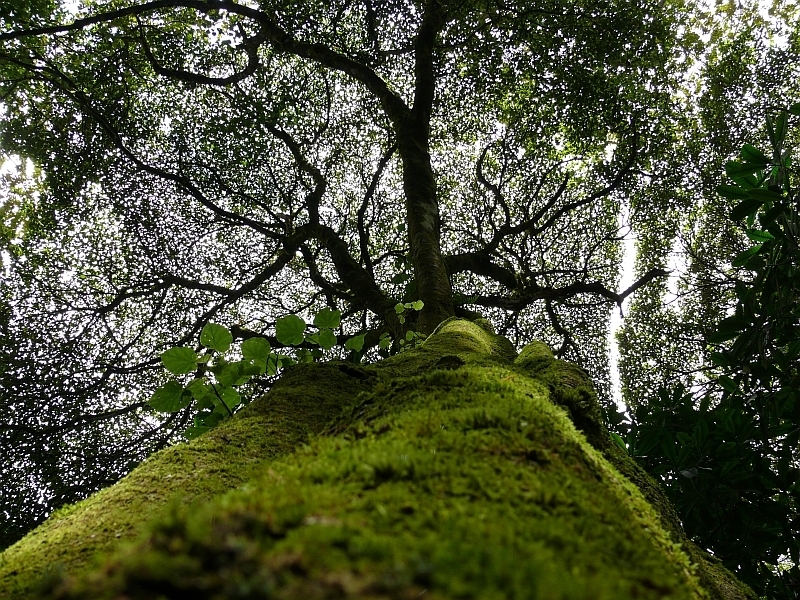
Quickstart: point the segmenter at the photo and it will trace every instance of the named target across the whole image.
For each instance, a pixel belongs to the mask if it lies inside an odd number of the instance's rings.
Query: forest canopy
[[[236,342],[262,337],[279,350],[278,320],[292,314],[310,324],[323,309],[339,311],[332,356],[368,361],[398,350],[410,332],[429,333],[447,316],[481,314],[516,345],[538,338],[591,373],[612,422],[614,406],[609,330],[611,317],[625,308],[620,347],[623,400],[633,410],[674,384],[690,390],[718,385],[708,359],[708,335],[735,300],[729,261],[746,243],[727,215],[735,201],[717,195],[725,164],[744,143],[764,141],[764,117],[796,100],[798,27],[792,7],[721,4],[711,8],[675,1],[349,1],[116,0],[75,3],[8,0],[0,7],[0,142],[3,154],[0,224],[0,441],[8,459],[1,468],[4,547],[59,507],[117,480],[151,452],[179,439],[195,417],[191,407],[166,415],[152,411],[148,400],[167,377],[159,356],[171,347],[199,347],[207,323],[225,325]],[[254,378],[241,396],[249,399],[270,386],[270,377]],[[632,273],[622,273],[625,249],[636,257]],[[358,351],[344,344],[359,335],[365,343]],[[421,311],[395,309],[421,300]],[[302,360],[318,348],[306,340]]]

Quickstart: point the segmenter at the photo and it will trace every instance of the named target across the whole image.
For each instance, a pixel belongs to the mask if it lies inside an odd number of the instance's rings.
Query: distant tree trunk
[[[518,355],[508,340],[491,332],[489,322],[452,319],[421,347],[372,365],[333,362],[292,366],[270,392],[227,422],[191,443],[181,444],[154,455],[118,484],[60,512],[0,556],[0,598],[181,599],[185,598],[446,598],[741,599],[754,597],[746,587],[687,540],[658,487],[606,436],[592,385],[578,367],[555,359],[545,343],[532,343]],[[133,546],[120,545],[141,535]]]

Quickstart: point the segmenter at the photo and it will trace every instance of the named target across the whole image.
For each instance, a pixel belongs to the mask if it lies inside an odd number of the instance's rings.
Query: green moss
[[[345,364],[307,365],[293,370],[264,398],[254,403],[237,419],[195,442],[157,455],[118,485],[133,496],[158,495],[156,516],[144,527],[142,518],[130,528],[145,532],[138,542],[120,549],[112,540],[102,548],[110,556],[91,569],[86,560],[71,562],[74,549],[53,538],[53,523],[30,535],[27,547],[43,541],[69,556],[63,575],[49,578],[51,598],[480,598],[707,598],[688,556],[680,549],[658,511],[576,429],[564,408],[553,403],[554,396],[585,387],[584,375],[553,359],[532,361],[536,348],[524,350],[516,365],[511,344],[480,325],[454,319],[445,323],[422,347],[374,365],[356,368]],[[97,524],[103,508],[118,516],[120,510],[99,494],[52,521],[80,516],[83,525]],[[156,475],[179,481],[174,490],[189,486],[190,493],[171,503],[160,490]],[[210,464],[233,461],[203,493],[191,487],[199,475],[217,477]],[[8,557],[5,569],[19,568],[20,554]],[[0,597],[10,589],[7,578],[0,582]],[[720,595],[710,586],[712,597],[737,598],[736,594]],[[186,458],[173,463],[169,451]],[[41,569],[42,556],[29,552]],[[131,483],[144,476],[152,478],[136,486]],[[325,426],[325,435],[308,437]],[[75,521],[64,525],[74,535]]]
[[[306,442],[310,434],[318,432],[337,415],[359,389],[368,389],[370,382],[349,375],[337,364],[294,366],[265,398],[250,405],[237,417],[194,441],[170,447],[150,457],[120,482],[80,502],[60,510],[33,532],[0,554],[0,598],[36,598],[38,581],[49,571],[73,573],[86,569],[97,556],[106,556],[141,533],[143,524],[178,497],[184,502],[209,499],[249,481],[258,467]]]
[[[465,366],[458,370],[435,371],[410,378],[385,396],[388,408],[382,415],[368,418],[365,432],[319,438],[290,457],[274,462],[258,480],[201,508],[175,512],[155,523],[147,540],[86,581],[63,587],[63,598],[152,598],[163,592],[168,597],[224,598],[379,597],[418,597],[424,590],[431,598],[700,598],[688,561],[657,524],[655,514],[634,489],[583,441],[561,411],[550,403],[542,386],[501,367]]]
[[[555,359],[551,349],[544,342],[536,341],[523,348],[515,362],[516,366],[547,386],[552,401],[566,409],[576,427],[582,431],[591,445],[596,449],[623,475],[637,487],[659,516],[659,521],[675,542],[680,543],[697,569],[697,575],[704,589],[714,598],[756,599],[755,595],[750,588],[740,582],[713,557],[696,546],[685,534],[678,516],[661,487],[623,450],[615,443],[611,442],[603,421],[601,408],[588,374],[575,365]]]

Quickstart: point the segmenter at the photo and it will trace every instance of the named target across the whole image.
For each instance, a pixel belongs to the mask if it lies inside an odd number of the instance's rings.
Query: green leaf
[[[243,376],[243,368],[246,364],[242,361],[236,361],[224,365],[221,369],[215,371],[215,377],[220,384],[224,386],[241,385]],[[250,377],[244,377],[245,381]]]
[[[381,337],[379,341],[379,346],[381,349],[388,350],[390,347],[392,342],[391,337],[387,336],[388,337]]]
[[[194,439],[212,429],[210,427],[202,425],[195,425],[190,427],[185,430],[184,435],[188,440]]]
[[[710,354],[710,358],[713,363],[718,366],[724,367],[728,367],[733,366],[734,363],[727,354],[723,353],[715,352]],[[718,341],[716,340],[712,341],[710,337],[708,341],[711,343],[720,343],[738,335],[738,332],[731,337],[727,337],[724,339]]]
[[[310,363],[314,362],[314,357],[310,350],[303,348],[297,348],[296,353],[297,363]]]
[[[727,376],[721,375],[718,379],[721,386],[728,392],[732,394],[737,393],[739,389],[738,384],[734,380]]]
[[[767,227],[777,219],[781,214],[788,213],[789,211],[788,207],[784,204],[780,203],[774,206],[765,213],[759,218],[761,225]]]
[[[211,323],[207,323],[201,332],[200,341],[202,345],[220,352],[227,352],[233,340],[232,334],[226,327]]]
[[[265,362],[270,353],[271,349],[270,343],[267,339],[259,337],[250,338],[242,342],[241,347],[242,354],[245,359],[258,362]]]
[[[241,400],[241,395],[234,389],[229,387],[225,387],[218,391],[218,392],[225,404],[229,409],[232,409],[240,404]]]
[[[363,348],[365,341],[365,334],[361,334],[348,339],[345,343],[345,348],[356,352],[360,352]]]
[[[404,283],[410,279],[412,279],[410,275],[406,273],[398,273],[391,278],[391,283],[398,284]]]
[[[765,203],[773,203],[783,201],[783,194],[764,188],[755,188],[748,190],[748,195],[753,198],[763,201]]]
[[[719,185],[716,189],[717,193],[722,196],[726,198],[731,199],[740,200],[748,198],[748,194],[746,190],[738,186],[730,185]]]
[[[708,337],[708,342],[714,344],[720,343],[737,337],[749,325],[749,321],[738,315],[734,315],[723,320],[717,325],[717,331]]]
[[[304,340],[304,333],[306,326],[305,322],[299,317],[295,315],[288,315],[278,319],[276,323],[276,336],[279,342],[286,345],[300,345]]]
[[[185,387],[198,402],[202,401],[210,396],[213,396],[214,392],[210,385],[209,386],[203,378],[195,378]]]
[[[788,109],[791,114],[796,116],[800,116],[800,103],[794,103]]]
[[[279,355],[271,352],[267,361],[266,370],[266,374],[271,377],[275,375],[280,367]]]
[[[687,434],[683,432],[676,432],[676,436],[678,440],[682,446],[689,446],[693,445],[693,441],[691,437]]]
[[[188,406],[191,402],[191,394],[184,395],[184,387],[177,381],[171,380],[156,389],[153,395],[149,401],[149,405],[158,412],[174,413]]]
[[[628,450],[624,440],[623,440],[621,436],[614,432],[610,432],[609,434],[613,441],[621,448],[627,452]]]
[[[411,303],[413,309],[417,311],[421,311],[422,310],[424,306],[424,302],[422,300],[418,300]]]
[[[296,364],[297,361],[291,357],[286,355],[279,354],[277,357],[277,362],[281,368],[284,368]]]
[[[788,115],[786,111],[781,111],[776,120],[775,121],[775,141],[772,145],[774,149],[780,152],[787,133]]]
[[[736,256],[732,262],[732,267],[741,267],[745,265],[750,259],[761,251],[763,245],[759,244],[752,247],[745,251],[740,253]]]
[[[674,441],[672,437],[668,431],[664,431],[660,438],[660,445],[663,452],[666,457],[673,463],[675,463],[677,459],[677,454]]]
[[[724,477],[730,473],[740,462],[738,458],[732,460],[725,463],[721,472],[720,477]]]
[[[212,412],[199,415],[195,420],[195,424],[210,427],[212,428],[227,418],[228,414],[224,409],[212,410]]]
[[[341,320],[341,311],[328,308],[322,308],[315,316],[314,321],[314,325],[320,329],[328,328],[329,329],[333,329],[339,327]]]
[[[741,150],[740,155],[745,164],[749,164],[758,165],[760,169],[765,167],[770,163],[770,159],[756,147],[750,144],[744,144]]]
[[[406,307],[403,303],[397,303],[395,306],[395,310],[398,315],[403,313],[404,312]]]
[[[735,222],[754,215],[762,205],[763,201],[753,198],[747,198],[738,204],[732,210],[729,217]]]
[[[750,163],[743,163],[739,161],[728,161],[725,166],[726,174],[731,178],[738,182],[738,179],[744,177],[746,178],[752,176],[763,169],[759,165]]]
[[[764,242],[770,241],[775,239],[773,235],[767,231],[758,230],[754,229],[747,229],[745,233],[750,240],[763,243]]]
[[[337,344],[337,339],[335,335],[331,329],[322,329],[319,334],[318,338],[318,342],[321,347],[326,350],[330,350],[334,346]]]
[[[190,348],[182,347],[175,347],[166,351],[161,354],[161,360],[165,368],[172,374],[179,375],[189,373],[197,369],[198,356],[195,351]]]
[[[775,135],[774,122],[770,115],[766,115],[766,125],[770,144],[773,149],[776,148],[777,144],[776,136]]]
[[[693,431],[693,437],[698,446],[702,446],[704,443],[708,435],[708,426],[705,419],[701,418],[696,424]]]

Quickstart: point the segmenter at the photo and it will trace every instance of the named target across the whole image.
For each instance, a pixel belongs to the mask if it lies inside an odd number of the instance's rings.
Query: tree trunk
[[[456,320],[447,321],[423,346],[374,365],[327,363],[292,366],[268,394],[202,438],[156,453],[115,486],[59,512],[0,556],[0,598],[415,598],[755,598],[745,586],[687,541],[659,489],[607,438],[590,382],[579,368],[555,359],[543,343],[530,344],[518,357],[509,341],[490,332],[488,322]]]
[[[439,200],[430,155],[430,125],[436,89],[434,70],[434,48],[438,34],[445,23],[445,10],[443,4],[435,0],[425,3],[423,18],[414,41],[414,71],[415,81],[413,106],[401,122],[396,123],[398,150],[402,160],[410,255],[417,287],[424,306],[416,326],[418,331],[428,335],[444,320],[454,315],[454,308],[451,284],[441,252]]]
[[[429,334],[445,319],[454,315],[452,290],[441,250],[440,239],[440,218],[435,181],[427,145],[427,125],[410,124],[400,130],[398,144],[399,152],[402,158],[410,257],[419,294],[424,306],[416,326],[421,333]],[[422,126],[425,132],[415,131]]]

